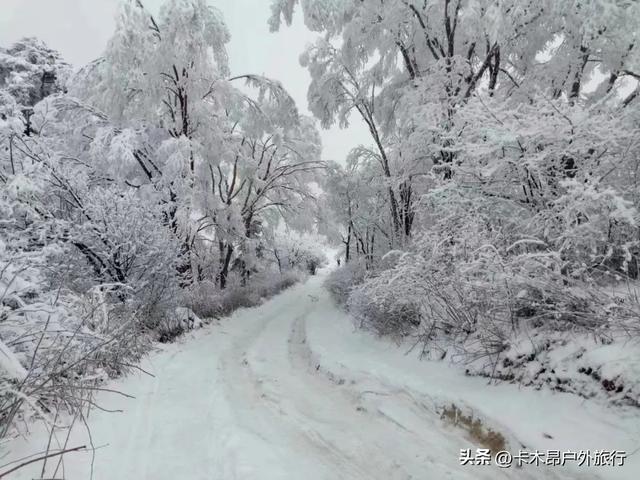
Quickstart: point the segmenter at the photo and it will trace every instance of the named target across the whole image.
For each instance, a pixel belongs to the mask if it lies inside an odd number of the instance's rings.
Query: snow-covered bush
[[[22,258],[13,251],[10,259],[4,258],[0,263],[2,292],[0,318],[0,335],[3,343],[18,361],[26,373],[17,379],[6,370],[0,374],[2,435],[10,434],[14,419],[19,416],[48,418],[42,411],[64,410],[76,413],[90,403],[91,396],[107,378],[127,372],[150,347],[150,339],[138,318],[120,304],[109,301],[106,294],[101,294],[110,287],[106,285],[83,294],[71,291],[62,285],[52,290],[44,289],[39,265],[23,253]]]
[[[561,184],[567,191],[555,201],[549,211],[544,213],[544,224],[539,227],[545,232],[553,250],[557,251],[563,262],[563,271],[572,276],[588,277],[600,274],[600,276],[610,273],[622,275],[637,275],[637,256],[640,251],[640,238],[638,234],[638,212],[632,203],[611,187],[586,184],[572,180],[567,180]]]
[[[190,287],[189,291],[185,294],[186,298],[186,303],[200,318],[207,319],[214,318],[220,315],[221,306],[220,304],[217,286],[213,281],[205,280],[195,284]]]
[[[202,327],[204,323],[190,308],[184,307],[176,307],[172,314],[166,314],[158,321],[154,322],[153,329],[155,339],[162,343],[168,343],[173,341],[178,337],[188,331]]]
[[[279,275],[274,275],[268,271],[253,280],[251,287],[258,292],[261,297],[266,299],[270,298],[302,281],[307,278],[305,272],[299,272],[294,270],[294,271],[285,272]]]
[[[505,199],[484,195],[478,191],[457,188],[454,181],[424,196],[421,206],[430,226],[415,237],[405,253],[394,254],[394,261],[372,273],[359,285],[342,289],[334,281],[327,284],[330,290],[348,290],[347,307],[361,326],[382,334],[397,336],[415,335],[423,344],[424,350],[438,357],[449,351],[458,352],[464,360],[485,359],[490,366],[533,330],[551,332],[590,332],[603,341],[619,334],[640,318],[637,310],[630,308],[621,309],[606,291],[606,282],[623,277],[637,247],[636,213],[634,208],[611,189],[563,183],[565,190],[547,209],[533,209]],[[625,261],[615,261],[616,255]]]
[[[366,273],[364,262],[352,261],[330,272],[324,282],[324,286],[331,294],[335,302],[339,305],[346,305],[351,290],[359,285],[364,281]]]
[[[235,285],[230,286],[221,292],[214,283],[205,281],[192,286],[186,295],[186,301],[189,306],[199,317],[204,319],[217,318],[229,315],[239,308],[248,308],[256,306],[286,289],[296,284],[304,278],[301,274],[295,271],[289,271],[282,273],[272,272],[253,278],[249,286]]]
[[[162,211],[153,205],[149,205],[132,191],[120,192],[114,189],[97,188],[92,191],[91,200],[83,210],[84,221],[69,234],[75,255],[82,256],[92,267],[97,278],[112,285],[108,292],[110,297],[123,301],[132,312],[151,329],[163,321],[165,316],[173,316],[179,295],[179,275],[177,270],[180,260],[180,251],[178,243],[167,227],[163,225]]]
[[[414,331],[420,324],[420,299],[406,297],[402,299],[397,299],[395,290],[379,290],[369,283],[365,283],[365,285],[355,289],[349,296],[347,307],[361,327],[373,330],[380,335],[387,335],[393,337],[402,337]]]

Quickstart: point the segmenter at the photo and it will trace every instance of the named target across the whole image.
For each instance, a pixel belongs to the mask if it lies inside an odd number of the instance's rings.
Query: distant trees
[[[318,269],[326,264],[328,260],[323,249],[323,245],[319,236],[306,233],[300,233],[293,230],[288,230],[283,228],[279,228],[275,231],[272,252],[278,267],[278,269],[281,273],[288,270],[300,270],[305,271],[311,275],[315,275]]]

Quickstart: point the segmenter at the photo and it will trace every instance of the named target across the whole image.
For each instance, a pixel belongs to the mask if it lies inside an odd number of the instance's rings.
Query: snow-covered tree
[[[123,1],[115,32],[102,57],[73,75],[58,54],[33,38],[0,51],[0,340],[3,371],[0,375],[0,437],[8,433],[13,418],[27,404],[80,412],[92,391],[104,378],[123,372],[145,352],[151,339],[165,341],[200,322],[185,306],[198,288],[203,299],[225,297],[225,308],[208,311],[228,313],[244,304],[242,297],[260,300],[295,282],[299,276],[289,273],[270,285],[264,280],[277,271],[272,253],[278,224],[312,230],[321,171],[320,140],[313,120],[300,115],[292,99],[280,83],[255,74],[230,75],[225,45],[230,37],[220,13],[204,0],[167,0],[156,17],[150,15],[139,0]],[[316,268],[321,260],[308,249],[293,261],[296,268]],[[242,292],[219,292],[230,284]],[[258,292],[250,294],[254,277]]]
[[[308,185],[312,172],[319,168],[319,139],[312,122],[300,117],[293,101],[279,83],[254,75],[229,76],[225,44],[230,37],[219,12],[202,0],[167,1],[156,20],[138,1],[124,2],[116,33],[102,59],[86,68],[78,88],[72,91],[109,120],[97,128],[90,150],[99,154],[127,160],[115,163],[123,180],[137,186],[152,184],[167,206],[167,221],[181,241],[185,263],[181,269],[191,280],[198,280],[209,263],[215,261],[219,266],[216,276],[219,285],[224,288],[230,268],[235,264],[244,264],[255,252],[255,238],[272,213],[289,211],[309,196]],[[240,91],[234,84],[244,81],[255,94]],[[213,241],[218,248],[204,247]]]
[[[639,254],[637,171],[640,151],[638,105],[640,57],[636,39],[640,15],[638,3],[609,0],[582,1],[394,0],[380,2],[272,1],[271,29],[290,22],[298,7],[308,28],[323,35],[301,55],[312,79],[308,94],[310,109],[326,128],[335,123],[346,127],[352,114],[359,115],[369,128],[372,146],[353,149],[346,170],[336,169],[329,181],[333,208],[341,223],[347,259],[355,252],[368,262],[369,277],[350,292],[349,308],[365,324],[383,333],[410,334],[419,325],[462,337],[478,333],[484,349],[500,354],[522,319],[556,328],[562,323],[583,326],[594,320],[611,300],[594,293],[586,300],[574,294],[626,277],[637,277]],[[375,249],[368,249],[367,232],[376,231]],[[366,246],[354,250],[351,239]]]
[[[430,173],[450,180],[467,160],[461,149],[465,142],[462,136],[477,133],[476,126],[488,116],[481,106],[490,100],[508,108],[525,104],[532,105],[530,112],[543,109],[559,123],[564,121],[563,110],[589,108],[589,116],[600,108],[604,120],[614,115],[611,104],[626,106],[635,101],[637,80],[639,55],[634,40],[638,5],[611,1],[548,2],[445,0],[427,2],[408,0],[393,0],[382,2],[299,2],[309,29],[325,34],[301,56],[312,77],[309,93],[310,108],[326,127],[336,122],[345,127],[352,113],[359,114],[370,129],[373,146],[365,155],[377,160],[389,199],[388,208],[395,235],[411,235],[414,226],[416,202],[431,184],[424,176]],[[274,1],[272,7],[271,28],[278,29],[283,19],[289,24],[298,1]],[[556,160],[567,164],[567,172],[578,159],[566,154]],[[478,104],[474,114],[468,106],[470,102]],[[576,144],[571,133],[567,140]],[[572,127],[565,122],[565,132]]]
[[[0,89],[10,96],[21,110],[28,109],[47,96],[61,91],[65,88],[65,84],[71,73],[71,67],[63,61],[59,53],[49,48],[42,42],[35,38],[24,38],[8,48],[0,48]],[[9,97],[5,97],[6,102]]]

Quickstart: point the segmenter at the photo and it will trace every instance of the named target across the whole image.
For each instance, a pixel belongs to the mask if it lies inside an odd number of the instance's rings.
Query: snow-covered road
[[[370,358],[370,373],[354,372],[352,376],[331,373],[332,367],[319,364],[321,356],[334,349],[332,361],[343,373],[349,371],[349,362],[341,363],[338,339],[314,352],[307,334],[311,320],[315,331],[327,330],[350,336],[349,327],[335,325],[337,312],[321,286],[322,275],[287,291],[258,308],[240,311],[219,323],[188,335],[147,359],[142,366],[156,376],[137,374],[114,383],[113,387],[136,398],[132,399],[110,394],[99,395],[98,402],[103,408],[124,410],[121,414],[95,410],[90,417],[91,440],[83,428],[77,428],[67,446],[92,442],[97,449],[94,456],[84,452],[68,454],[56,478],[78,480],[92,478],[100,480],[267,479],[385,479],[608,478],[638,478],[630,471],[585,470],[579,471],[533,467],[502,469],[492,466],[462,466],[458,461],[461,448],[476,448],[463,431],[444,423],[428,396],[423,397],[403,383],[398,372],[398,383],[379,373],[375,357]],[[36,430],[28,441],[15,441],[1,463],[31,454],[42,447],[43,435]],[[22,470],[13,479],[39,479],[41,464]],[[345,359],[354,352],[344,352]]]

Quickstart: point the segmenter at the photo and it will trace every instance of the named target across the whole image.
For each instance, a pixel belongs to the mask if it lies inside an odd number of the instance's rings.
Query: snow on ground
[[[156,377],[140,374],[117,381],[110,387],[137,397],[133,399],[106,393],[99,395],[98,402],[103,408],[124,410],[120,413],[92,412],[89,421],[96,458],[85,452],[69,454],[56,476],[70,480],[94,478],[98,480],[239,479],[363,479],[424,479],[571,478],[640,479],[640,460],[632,454],[625,467],[604,467],[578,470],[538,467],[499,469],[494,466],[462,466],[459,462],[460,448],[476,448],[463,431],[441,419],[439,409],[451,401],[507,436],[511,448],[544,449],[620,449],[632,453],[640,444],[640,418],[632,411],[613,410],[569,395],[529,390],[510,385],[488,386],[482,379],[465,377],[460,369],[441,363],[421,362],[391,344],[353,330],[348,316],[335,308],[322,288],[323,275],[287,291],[258,308],[239,311],[231,317],[185,337],[148,358],[142,366]],[[2,464],[41,450],[47,437],[36,427],[28,439],[19,439],[3,447]],[[85,429],[77,426],[67,446],[89,443]],[[40,478],[41,464],[14,474],[15,479]]]
[[[327,293],[323,293],[320,300],[327,307],[315,311],[305,319],[308,344],[314,355],[313,361],[332,377],[342,382],[350,382],[353,386],[375,384],[379,394],[397,392],[409,395],[435,412],[452,403],[482,419],[484,423],[505,435],[510,441],[510,450],[543,451],[617,450],[626,452],[628,456],[624,466],[615,468],[603,467],[562,469],[560,475],[597,475],[604,479],[640,479],[640,416],[637,409],[612,407],[570,394],[524,388],[510,384],[488,385],[487,379],[465,376],[463,366],[432,361],[419,361],[416,354],[407,354],[396,345],[362,332],[355,332],[348,315],[328,305]],[[533,467],[523,467],[532,474]],[[541,478],[547,478],[539,472]]]

